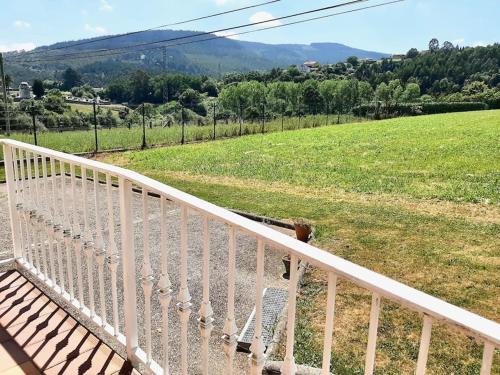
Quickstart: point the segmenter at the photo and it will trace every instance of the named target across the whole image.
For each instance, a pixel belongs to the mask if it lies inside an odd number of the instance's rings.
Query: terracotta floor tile
[[[0,375],[26,374],[31,375],[43,373],[52,374],[135,374],[140,375],[132,366],[93,335],[16,271],[0,273]]]
[[[0,292],[0,308],[3,309],[11,305],[13,301],[25,296],[29,295],[33,292],[38,291],[29,281],[25,280],[22,284],[15,287],[6,289]]]
[[[51,312],[57,306],[52,302],[43,294],[39,294],[37,297],[26,300],[20,300],[18,304],[14,305],[7,309],[0,311],[0,325],[8,329],[10,326],[19,324],[36,318],[42,314]]]
[[[44,309],[43,313],[35,319],[18,324],[9,326],[7,329],[8,334],[21,346],[23,347],[34,344],[67,331],[74,327],[78,323],[63,310],[56,305],[52,311],[45,311],[49,308]]]
[[[37,375],[41,374],[41,373],[31,361],[30,362],[26,362],[21,365],[12,368],[3,372],[2,371],[2,375]]]
[[[97,338],[80,325],[76,325],[70,330],[44,341],[26,346],[24,349],[31,359],[40,369],[45,370],[58,364],[76,357],[85,352],[93,349],[99,342]]]
[[[2,292],[7,289],[15,287],[25,282],[27,280],[21,275],[15,271],[10,271],[0,275],[0,292]]]
[[[123,366],[125,361],[103,343],[101,341],[94,349],[82,354],[76,358],[60,364],[44,371],[46,375],[61,374],[65,373],[70,374],[112,374],[118,372]]]
[[[30,359],[26,353],[12,340],[1,342],[0,347],[0,374],[4,371],[29,361]]]

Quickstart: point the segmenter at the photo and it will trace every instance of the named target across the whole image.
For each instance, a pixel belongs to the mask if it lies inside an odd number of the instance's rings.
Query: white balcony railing
[[[262,342],[262,298],[264,285],[266,252],[280,249],[291,255],[291,275],[289,285],[286,352],[281,373],[295,374],[294,345],[298,261],[306,261],[329,274],[322,374],[329,374],[330,370],[336,287],[338,278],[344,278],[371,292],[372,300],[364,374],[372,374],[374,369],[378,322],[382,297],[423,315],[423,324],[416,370],[418,375],[425,374],[432,326],[437,321],[456,328],[484,344],[481,374],[490,374],[495,348],[500,348],[500,324],[476,315],[264,226],[134,172],[102,163],[10,140],[0,140],[3,145],[15,259],[21,266],[78,308],[125,347],[128,357],[135,366],[144,366],[152,373],[172,373],[172,362],[176,362],[179,373],[186,374],[191,371],[194,353],[200,353],[196,371],[208,374],[211,366],[212,330],[222,330],[222,347],[217,347],[224,361],[225,374],[232,374],[238,335],[235,316],[235,280],[238,270],[236,259],[238,248],[237,236],[242,233],[253,238],[256,249],[255,291],[255,331],[248,368],[250,374],[261,374],[265,359],[265,348]],[[194,214],[201,226],[199,275],[201,282],[200,300],[193,302],[190,291],[190,276],[188,266],[194,260],[190,255],[194,234],[188,230],[188,220]],[[210,224],[223,223],[227,247],[215,249],[227,259],[227,264],[217,264],[218,259],[211,259],[211,236],[222,235],[211,231]],[[199,351],[188,347],[188,330],[193,306],[198,307],[199,337]],[[225,275],[226,293],[211,299],[210,280],[219,279]],[[179,328],[174,337],[169,316],[175,308],[171,303],[175,286],[178,290],[176,296]],[[151,258],[152,235],[159,236],[159,260]],[[170,237],[173,226],[179,233],[178,248],[173,248]],[[153,228],[150,224],[153,209],[158,213],[159,225]],[[179,215],[179,221],[167,221],[172,206]],[[153,336],[160,336],[160,347],[155,346]],[[156,195],[157,206],[150,202],[151,193]],[[175,266],[171,260],[175,251],[178,261]],[[170,278],[174,270],[179,280]],[[214,311],[226,316],[222,320]],[[134,217],[143,218],[134,223]]]

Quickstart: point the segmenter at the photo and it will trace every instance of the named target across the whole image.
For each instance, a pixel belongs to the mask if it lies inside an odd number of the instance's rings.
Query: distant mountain
[[[290,44],[270,44],[241,41],[225,38],[202,42],[168,47],[167,52],[167,71],[208,75],[215,76],[229,72],[245,72],[255,70],[268,70],[272,68],[300,64],[307,60],[314,60],[324,63],[334,63],[345,60],[349,56],[378,59],[389,55],[383,53],[363,50],[336,43]],[[76,60],[67,60],[62,56],[57,61],[43,62],[28,62],[35,56],[24,53],[9,53],[7,58],[12,57],[26,59],[22,64],[7,63],[7,72],[11,74],[15,82],[24,81],[31,81],[36,78],[47,79],[58,79],[65,68],[72,66],[78,69],[84,76],[85,80],[95,85],[101,85],[126,72],[141,69],[159,73],[163,68],[163,49],[142,51],[138,48],[129,50],[126,54],[102,58],[88,57]],[[159,30],[121,37],[78,46],[79,41],[70,41],[37,48],[36,60],[50,56],[78,52],[90,52],[97,49],[113,49],[135,44],[156,42],[162,40],[186,37],[198,33],[193,31]],[[57,47],[68,47],[54,52],[48,51]],[[104,37],[100,37],[88,40],[97,40]]]

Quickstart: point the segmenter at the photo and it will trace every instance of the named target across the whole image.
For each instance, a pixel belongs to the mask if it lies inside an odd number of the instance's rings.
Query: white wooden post
[[[132,364],[136,364],[136,360],[134,355],[135,351],[138,346],[137,318],[136,274],[135,259],[134,236],[134,231],[132,215],[132,185],[130,181],[120,177],[119,182],[120,212],[123,270],[124,292],[124,312],[126,343],[127,355]]]
[[[228,283],[227,306],[227,315],[223,331],[223,347],[226,357],[225,375],[233,375],[233,365],[237,342],[237,334],[238,330],[235,321],[234,313],[235,299],[235,293],[236,253],[236,231],[234,226],[230,226],[229,233],[228,269]]]
[[[148,364],[152,359],[152,343],[151,320],[151,302],[152,290],[154,283],[154,279],[152,272],[150,258],[150,243],[149,216],[148,191],[143,186],[142,196],[143,212],[143,265],[141,283],[143,289],[144,295],[145,310],[144,313],[144,331],[146,338],[146,352]]]
[[[337,277],[332,271],[328,275],[328,283],[326,323],[325,322],[324,343],[323,358],[322,371],[322,375],[330,375],[330,370],[331,354],[332,346],[335,311],[335,305],[337,282]]]
[[[207,215],[203,215],[203,300],[199,312],[199,320],[198,318],[200,332],[202,339],[202,353],[201,370],[202,374],[207,375],[209,374],[209,343],[213,326],[213,311],[210,299],[210,244],[209,223]]]
[[[118,307],[117,284],[117,270],[119,261],[119,257],[115,239],[115,226],[113,202],[112,194],[113,190],[112,182],[110,174],[106,174],[107,198],[108,222],[109,253],[107,260],[109,269],[111,274],[111,283],[112,305],[114,335],[118,337],[119,331],[119,316]],[[120,206],[121,204],[121,197],[120,195]],[[124,230],[123,226],[121,230]]]
[[[99,175],[98,171],[95,169],[93,170],[94,190],[95,221],[96,229],[95,253],[98,270],[99,293],[101,325],[104,327],[107,321],[106,312],[104,277],[104,267],[106,251],[104,245],[104,241],[102,233],[101,215],[100,210]]]
[[[8,198],[9,212],[11,224],[11,229],[13,245],[14,258],[18,259],[22,257],[22,250],[19,225],[20,223],[16,207],[16,191],[14,178],[13,163],[11,149],[10,145],[3,144],[3,150],[5,161],[6,181],[7,179]]]
[[[298,277],[297,273],[298,263],[298,259],[296,255],[292,254],[290,264],[291,269],[290,273],[291,273],[289,282],[288,301],[288,314],[286,330],[287,330],[286,352],[284,362],[280,371],[285,375],[295,375],[297,368],[295,363],[294,352],[295,330],[296,302],[296,298]]]
[[[380,309],[380,301],[381,299],[379,294],[374,292],[372,295],[372,300],[370,317],[369,330],[366,358],[365,361],[365,375],[372,375],[374,370],[377,337],[378,325]]]
[[[186,375],[188,374],[188,325],[191,312],[191,297],[188,286],[188,210],[186,206],[181,206],[181,229],[180,270],[180,289],[178,295],[178,301],[177,305],[179,318],[181,322],[181,374]]]
[[[480,372],[480,375],[490,375],[492,366],[494,350],[494,348],[493,344],[486,342],[484,346],[483,353],[482,364]]]
[[[264,243],[262,239],[259,239],[257,245],[257,249],[256,282],[256,293],[255,316],[255,324],[254,337],[250,348],[251,352],[249,356],[250,366],[250,375],[261,375],[262,373],[265,360],[265,346],[262,337],[262,316],[264,280],[264,264],[265,260],[264,253]]]
[[[164,197],[160,197],[160,212],[161,218],[160,222],[161,232],[161,274],[158,285],[159,289],[159,301],[161,305],[162,313],[162,366],[164,375],[170,375],[169,362],[169,322],[168,311],[172,296],[171,283],[168,271],[168,258],[166,212],[166,200]]]
[[[427,362],[430,343],[431,336],[432,322],[432,318],[427,315],[424,315],[423,325],[422,329],[420,345],[418,358],[417,362],[416,375],[424,375],[426,371]]]

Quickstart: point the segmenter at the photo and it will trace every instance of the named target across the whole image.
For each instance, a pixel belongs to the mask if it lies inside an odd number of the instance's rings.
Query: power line
[[[385,6],[406,1],[404,0],[394,0],[386,2],[341,12],[333,13],[316,17],[300,20],[279,25],[271,26],[255,30],[246,31],[222,36],[212,36],[208,38],[195,40],[172,44],[169,44],[164,46],[139,49],[135,52],[139,52],[161,48],[166,48],[192,44],[218,39],[243,35],[274,29],[280,28],[313,21],[356,12]],[[94,55],[90,56],[94,58],[101,57],[109,57],[129,53],[126,51]],[[76,57],[74,58],[68,58],[68,60],[83,58],[82,57]],[[46,60],[37,60],[40,61],[48,61]],[[88,58],[89,56],[85,56],[84,58]]]
[[[63,54],[47,57],[52,57],[58,60],[63,57],[70,57],[84,55],[86,56],[83,58],[89,58],[89,53],[98,52],[96,53],[105,52],[109,52],[157,44],[188,39],[219,33],[260,25],[300,16],[324,11],[360,3],[369,1],[371,0],[352,0],[347,2],[314,9],[301,12],[266,20],[230,27],[189,35],[182,36],[173,38],[150,42],[142,43],[121,47],[74,53]],[[36,62],[39,60],[29,60],[25,62]],[[39,61],[49,61],[46,57]]]
[[[216,17],[243,11],[276,3],[282,0],[272,0],[252,5],[238,8],[226,11],[181,21],[149,28],[121,34],[108,36],[91,40],[88,40],[68,45],[61,46],[37,51],[28,52],[24,55],[30,55],[71,48],[95,43],[123,37],[128,36],[135,35],[168,27],[177,26],[197,21]]]

